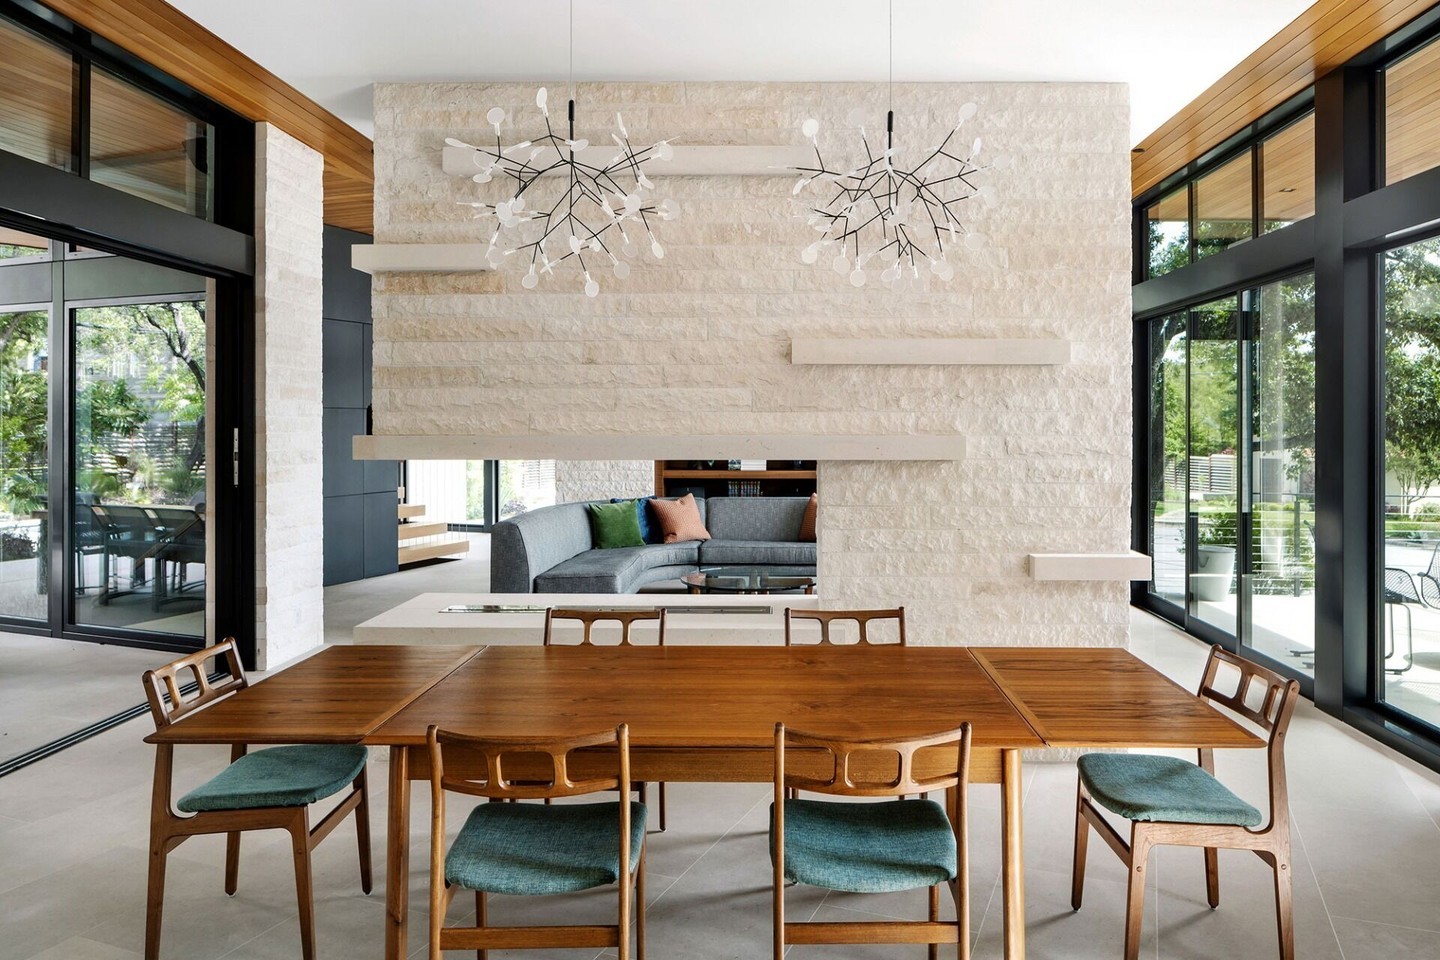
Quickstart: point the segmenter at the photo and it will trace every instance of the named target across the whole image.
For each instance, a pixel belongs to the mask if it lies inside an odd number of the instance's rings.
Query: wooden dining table
[[[1262,741],[1124,650],[1092,648],[903,647],[893,646],[442,647],[388,646],[334,647],[174,724],[150,742],[187,743],[358,742],[389,750],[386,959],[407,956],[411,784],[429,778],[424,743],[428,725],[489,736],[561,736],[629,723],[634,778],[659,782],[770,782],[775,724],[842,737],[901,737],[935,732],[968,721],[973,725],[972,781],[1001,785],[1003,937],[1008,960],[1024,958],[1021,751],[1045,746],[1259,747]]]

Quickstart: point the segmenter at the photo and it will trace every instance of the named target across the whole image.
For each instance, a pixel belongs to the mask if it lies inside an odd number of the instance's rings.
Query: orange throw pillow
[[[818,507],[817,494],[812,493],[810,497],[803,516],[797,541],[804,542],[817,542],[816,528],[817,512]]]
[[[711,536],[702,521],[693,494],[688,494],[676,500],[653,499],[648,501],[650,507],[658,521],[663,535],[663,543],[670,543],[695,540],[710,540]]]

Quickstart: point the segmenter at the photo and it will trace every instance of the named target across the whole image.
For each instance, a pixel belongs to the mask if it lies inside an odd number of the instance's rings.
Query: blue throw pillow
[[[655,497],[651,496],[634,500],[637,511],[637,521],[643,541],[647,544],[656,544],[663,543],[663,533],[657,524],[653,522],[647,503]],[[625,502],[631,498],[615,498],[611,497],[609,502],[614,503]]]

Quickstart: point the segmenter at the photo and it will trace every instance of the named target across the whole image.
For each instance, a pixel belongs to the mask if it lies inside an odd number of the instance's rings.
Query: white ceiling
[[[1310,5],[1305,0],[894,0],[894,79],[920,81],[1006,80],[1126,82],[1132,86],[1132,140],[1137,143]],[[370,84],[377,81],[528,80],[567,75],[569,0],[171,0],[179,9],[369,136],[373,134]],[[574,72],[580,80],[883,80],[888,76],[886,38],[889,4],[884,0],[574,0]]]

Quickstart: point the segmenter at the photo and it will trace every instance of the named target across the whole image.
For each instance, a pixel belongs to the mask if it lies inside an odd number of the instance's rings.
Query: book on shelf
[[[767,467],[767,461],[763,459],[741,459],[739,469],[747,471],[764,471]]]

